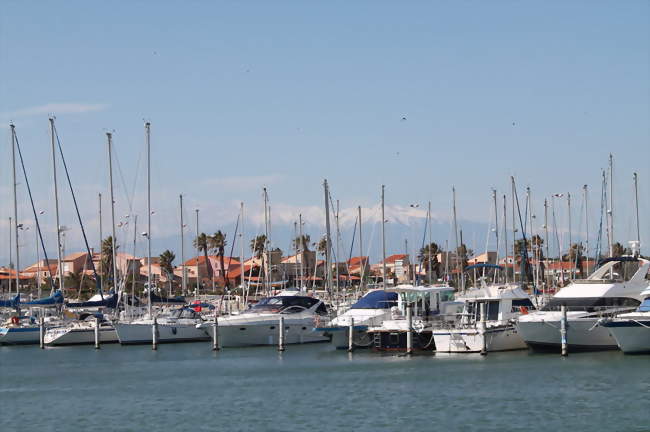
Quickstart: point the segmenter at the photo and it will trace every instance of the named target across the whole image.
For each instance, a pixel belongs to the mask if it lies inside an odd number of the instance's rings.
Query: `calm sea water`
[[[215,354],[208,343],[162,345],[155,353],[148,346],[132,347],[105,344],[99,352],[90,347],[66,347],[41,350],[36,347],[0,347],[0,430],[61,431],[91,430],[112,431],[358,431],[557,431],[650,431],[650,356],[625,356],[618,352],[574,354],[564,359],[558,355],[521,352],[480,355],[429,355],[410,358],[359,351],[350,356],[325,344],[288,347],[281,355],[273,348],[227,349]]]

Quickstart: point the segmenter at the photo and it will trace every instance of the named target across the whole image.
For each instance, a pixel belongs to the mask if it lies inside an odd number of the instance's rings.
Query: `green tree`
[[[225,283],[225,287],[228,288],[229,284],[227,274],[225,271],[224,259],[225,247],[227,244],[226,239],[226,235],[219,230],[212,236],[210,236],[209,241],[210,248],[215,251],[220,261],[221,272]]]
[[[109,236],[103,240],[101,245],[102,251],[101,273],[101,277],[105,280],[109,287],[115,287],[115,281],[113,281],[113,240],[112,236]],[[119,247],[117,244],[115,247],[116,254]],[[119,275],[115,275],[116,278]]]
[[[434,242],[424,246],[424,247],[420,249],[418,256],[419,261],[421,262],[424,269],[428,272],[429,268],[429,260],[431,260],[431,270],[437,280],[440,275],[440,264],[437,257],[442,251],[437,244]]]
[[[255,237],[250,243],[250,247],[256,258],[258,259],[262,258],[266,247],[267,237],[263,234],[262,234]]]
[[[208,278],[212,280],[213,278],[212,266],[210,264],[208,257],[208,252],[210,248],[210,237],[204,233],[200,233],[198,237],[193,240],[193,245],[199,252],[203,252],[204,260],[206,267],[207,274]],[[198,256],[197,259],[197,277],[199,277],[199,269]]]
[[[169,289],[170,293],[171,293],[174,274],[173,270],[174,270],[173,262],[176,257],[174,253],[170,250],[166,250],[159,255],[159,264],[161,269],[165,274],[167,278],[169,285]]]
[[[309,251],[309,244],[311,240],[310,235],[306,234],[301,235],[303,236],[297,236],[293,241],[293,247],[299,251],[299,252],[308,251]]]

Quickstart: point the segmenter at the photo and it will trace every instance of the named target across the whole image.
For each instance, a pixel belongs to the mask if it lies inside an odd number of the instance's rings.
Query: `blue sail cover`
[[[118,295],[114,294],[109,294],[111,295],[105,296],[103,300],[95,301],[91,301],[72,303],[66,303],[66,306],[70,308],[84,308],[99,307],[116,308],[118,301]]]
[[[48,297],[36,300],[25,302],[20,303],[20,305],[48,306],[52,306],[62,304],[64,299],[63,295],[59,289],[53,295]]]
[[[475,269],[488,268],[502,270],[505,268],[499,265],[488,263],[480,263],[472,265],[465,267],[465,271]]]
[[[398,294],[394,292],[379,290],[369,293],[360,299],[353,305],[352,304],[351,309],[389,309],[392,307],[397,305]]]
[[[17,294],[13,299],[7,300],[0,300],[0,307],[16,307],[20,302],[20,294]]]

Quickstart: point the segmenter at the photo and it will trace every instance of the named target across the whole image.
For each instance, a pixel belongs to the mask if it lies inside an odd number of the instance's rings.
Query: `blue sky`
[[[174,246],[178,193],[186,194],[187,209],[202,208],[203,232],[232,225],[240,201],[244,201],[252,217],[250,231],[259,231],[262,183],[269,187],[275,223],[287,229],[300,211],[309,215],[313,237],[319,236],[322,178],[328,178],[334,195],[344,209],[375,206],[382,182],[396,217],[409,221],[410,204],[431,201],[437,221],[449,219],[451,185],[456,185],[460,219],[489,224],[492,187],[505,191],[513,174],[521,187],[531,186],[537,214],[541,213],[542,199],[558,192],[573,192],[578,209],[582,184],[590,185],[592,221],[597,218],[600,174],[610,152],[615,156],[617,241],[628,241],[633,234],[631,172],[639,172],[644,234],[649,235],[650,156],[650,5],[646,1],[606,2],[390,2],[386,1],[268,2],[7,2],[0,15],[0,119],[3,125],[0,174],[0,264],[7,262],[7,218],[11,215],[8,122],[14,120],[25,155],[38,206],[46,210],[42,223],[54,227],[47,115],[53,112],[90,230],[96,231],[96,193],[107,194],[105,132],[114,129],[116,152],[125,179],[116,181],[118,214],[144,213],[143,118],[152,121],[153,141],[154,234],[159,233],[154,250]],[[62,199],[63,224],[76,227],[68,198]],[[24,189],[20,184],[21,215],[31,220]],[[132,210],[128,209],[125,190],[136,191]],[[71,249],[80,243],[77,231],[69,233]],[[47,234],[50,251],[55,249],[52,228]],[[27,242],[24,254],[35,255]]]

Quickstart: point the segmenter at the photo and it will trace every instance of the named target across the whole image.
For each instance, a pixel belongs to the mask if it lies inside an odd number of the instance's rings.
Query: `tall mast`
[[[505,273],[504,271],[505,279],[505,283],[508,284],[508,241],[507,218],[507,197],[505,193],[503,195],[503,222],[504,244],[504,248],[505,252],[504,256],[505,262]]]
[[[181,259],[182,281],[182,296],[186,295],[187,286],[186,273],[185,259],[184,248],[184,228],[183,199],[183,195],[181,194],[179,195],[180,207],[180,222],[181,244]]]
[[[382,222],[381,220],[382,246],[382,285],[384,290],[386,290],[386,275],[387,277],[386,268],[386,249],[385,226],[385,191],[385,187],[383,184],[381,187],[381,214]]]
[[[360,264],[360,278],[361,276],[360,285],[360,289],[363,290],[364,281],[365,267],[363,256],[362,233],[362,225],[361,210],[361,206],[358,206],[358,220],[359,234],[359,238]]]
[[[269,222],[268,193],[266,187],[263,188],[264,206],[265,234],[265,242],[263,251],[265,256],[263,265],[265,290],[267,293],[267,295],[270,288],[269,284],[270,280],[269,275],[269,248],[270,244],[269,235]]]
[[[239,235],[240,245],[240,251],[241,255],[240,260],[240,273],[242,292],[245,300],[247,296],[247,291],[244,276],[245,276],[244,255],[244,241],[245,237],[244,228],[244,202],[240,202],[240,207],[241,231]]]
[[[299,228],[300,250],[300,276],[301,284],[300,288],[302,289],[303,285],[305,284],[304,279],[304,261],[305,253],[303,234],[303,229],[302,214],[299,214]]]
[[[10,215],[9,220],[9,269],[13,268],[13,240],[12,242],[13,236],[13,229],[12,218]],[[11,294],[12,290],[12,281],[10,277],[8,280],[8,293]]]
[[[103,237],[102,214],[102,195],[100,192],[98,195],[99,221],[99,265],[101,269],[100,284],[100,288],[101,292],[104,292],[104,281],[105,271],[103,264]]]
[[[137,233],[137,215],[134,215],[134,219],[133,228],[134,232],[133,243],[133,257],[138,256],[136,255]],[[136,278],[134,273],[132,280],[131,289],[131,306],[134,307],[135,303],[135,292]],[[126,296],[126,285],[125,287],[125,298]],[[125,305],[128,304],[125,300]]]
[[[339,298],[340,288],[339,260],[340,260],[339,242],[340,238],[339,214],[340,206],[338,198],[336,201],[336,215],[335,219],[336,225],[336,254],[335,258],[336,284],[337,299]]]
[[[13,192],[14,233],[15,253],[16,257],[15,274],[16,294],[19,294],[19,271],[20,267],[19,252],[18,214],[17,205],[17,188],[16,165],[16,159],[15,155],[16,145],[16,141],[15,126],[12,124],[10,125],[12,138],[12,158]],[[11,222],[10,227],[11,229]],[[49,263],[48,268],[49,270]]]
[[[65,286],[63,275],[61,243],[61,229],[59,213],[58,188],[57,178],[55,146],[54,129],[54,118],[50,116],[49,120],[50,126],[51,143],[52,153],[53,175],[55,206],[56,231],[57,233],[57,269],[58,287],[63,293]]]
[[[195,209],[196,217],[196,254],[197,252],[196,261],[197,268],[196,273],[196,296],[200,295],[199,294],[200,286],[200,275],[199,258],[200,254],[199,243],[198,238],[199,240],[199,208]],[[206,270],[208,264],[206,261]]]
[[[608,218],[610,227],[609,228],[609,236],[610,238],[609,243],[610,249],[609,251],[610,257],[614,257],[614,239],[613,204],[613,157],[611,153],[609,156],[609,177],[610,175],[609,184],[610,189],[609,198],[609,205]]]
[[[588,203],[588,185],[585,184],[583,187],[584,198],[585,210],[585,220],[586,230],[585,245],[586,267],[585,274],[580,275],[583,279],[584,277],[589,274],[589,227],[588,208],[589,210]]]
[[[637,238],[639,255],[640,255],[641,246],[640,231],[639,207],[638,196],[638,177],[636,171],[633,175],[634,184],[635,200],[636,220],[636,224]]]
[[[112,258],[113,288],[116,293],[118,292],[117,281],[118,273],[117,273],[116,250],[116,241],[115,218],[115,213],[114,204],[115,206],[113,183],[112,156],[112,134],[107,131],[108,151],[109,173],[110,201],[111,201],[111,226],[112,236],[111,238]]]
[[[428,249],[428,265],[429,281],[429,285],[432,285],[432,254],[431,247],[432,243],[431,212],[431,200],[428,203],[428,213],[427,217],[428,231],[428,244],[429,242]]]
[[[545,233],[546,253],[545,257],[547,261],[549,258],[549,243],[550,243],[548,231],[548,202],[546,198],[544,200],[544,225]],[[547,282],[546,275],[544,275],[544,287],[546,287]]]
[[[146,152],[147,152],[147,261],[148,273],[147,277],[148,289],[148,311],[149,317],[152,317],[152,293],[151,254],[151,179],[151,167],[150,161],[151,157],[150,146],[150,123],[146,121],[145,126]]]
[[[499,229],[498,212],[497,193],[496,189],[492,189],[492,194],[494,207],[495,227],[496,252],[495,264],[499,264]],[[496,281],[497,272],[495,272],[495,283]]]
[[[570,192],[567,192],[567,198],[568,220],[568,229],[569,243],[569,247],[567,252],[569,255],[569,259],[570,257],[570,253],[573,245],[572,242],[572,225],[571,202],[571,196]],[[574,268],[572,264],[570,274],[571,279],[575,278],[574,277]]]
[[[515,187],[514,176],[511,176],[511,190],[512,212],[512,223],[513,245],[513,268],[512,277],[513,283],[516,283],[516,234],[517,230],[516,226],[515,203]],[[521,276],[523,282],[523,273]]]
[[[326,273],[326,278],[327,290],[331,296],[332,279],[331,258],[331,238],[330,229],[329,198],[329,190],[327,181],[325,178],[324,182],[325,208],[326,234],[326,251],[325,255]]]
[[[459,269],[460,265],[459,255],[459,248],[460,246],[458,236],[457,218],[456,209],[456,198],[455,187],[452,186],[452,206],[453,222],[453,226],[455,237],[455,255],[454,253],[456,263],[455,264],[456,269]],[[459,274],[459,284],[461,278]]]

